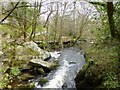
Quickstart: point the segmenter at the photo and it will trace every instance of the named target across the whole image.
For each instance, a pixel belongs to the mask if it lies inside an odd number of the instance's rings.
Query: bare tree
[[[32,31],[30,35],[30,40],[33,40],[35,36],[35,34],[37,23],[37,18],[39,17],[35,16],[39,13],[38,11],[38,7],[35,6],[38,6],[38,2],[34,2],[34,9],[33,14],[32,27]],[[40,8],[41,8],[41,4],[40,3],[39,11],[41,11]]]
[[[3,18],[0,22],[1,25],[3,21],[7,19],[10,15],[16,8],[18,6],[19,2],[16,3],[16,4],[10,12],[9,12],[7,16]]]
[[[60,22],[60,26],[59,35],[58,42],[60,42],[60,38],[62,37],[62,31],[64,28],[64,22],[65,12],[67,8],[67,3],[69,2],[64,2],[64,6],[63,5],[63,3],[61,7],[62,7],[62,6],[65,8],[63,10],[61,9],[61,15]]]
[[[54,43],[56,40],[57,31],[58,29],[57,30],[58,25],[58,21],[59,9],[59,5],[57,1],[56,4],[56,10],[54,22]]]

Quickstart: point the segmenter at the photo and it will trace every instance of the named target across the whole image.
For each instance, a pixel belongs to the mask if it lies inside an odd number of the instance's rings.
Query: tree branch
[[[7,16],[0,21],[0,23],[1,25],[3,21],[6,20],[15,9],[19,3],[19,1],[18,1],[15,6],[9,13]]]
[[[105,6],[106,4],[98,2],[88,2],[95,5]]]

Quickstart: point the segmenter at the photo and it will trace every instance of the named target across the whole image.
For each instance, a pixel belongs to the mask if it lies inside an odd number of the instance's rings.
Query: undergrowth
[[[96,63],[93,66],[88,69],[87,73],[91,73],[93,75],[91,76],[102,77],[102,81],[101,85],[97,86],[100,88],[120,88],[119,79],[120,74],[119,73],[119,68],[120,62],[119,64],[120,56],[120,42],[116,40],[112,39],[109,40],[105,40],[104,42],[97,42],[92,44],[87,47],[86,44],[88,45],[88,42],[86,42],[82,44],[81,45],[82,48],[85,52],[86,57],[86,61],[92,60]]]

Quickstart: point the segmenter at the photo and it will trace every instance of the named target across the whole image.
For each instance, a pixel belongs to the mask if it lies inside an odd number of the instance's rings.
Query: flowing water
[[[83,66],[85,64],[85,60],[84,55],[82,55],[81,51],[79,49],[73,47],[69,48],[65,48],[62,50],[60,51],[62,52],[57,52],[51,53],[51,56],[57,58],[58,58],[60,66],[55,70],[50,72],[47,77],[44,78],[46,78],[50,81],[48,82],[44,85],[42,86],[37,83],[39,82],[36,82],[36,88],[64,88],[62,89],[69,88],[75,88],[75,82],[74,80],[78,72]]]

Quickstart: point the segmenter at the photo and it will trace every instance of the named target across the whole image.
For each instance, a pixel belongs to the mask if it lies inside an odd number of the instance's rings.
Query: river
[[[75,82],[74,80],[78,72],[83,66],[85,64],[85,60],[84,55],[80,52],[82,51],[74,47],[69,47],[71,48],[65,48],[61,50],[61,51],[54,54],[54,52],[50,54],[52,55],[50,56],[57,58],[58,61],[59,59],[59,63],[60,65],[57,69],[50,72],[47,77],[44,78],[48,79],[48,82],[42,86],[39,84],[38,83],[36,79],[35,87],[38,88],[63,88],[63,89],[68,88],[76,88],[75,86]]]

